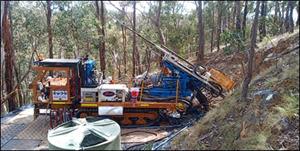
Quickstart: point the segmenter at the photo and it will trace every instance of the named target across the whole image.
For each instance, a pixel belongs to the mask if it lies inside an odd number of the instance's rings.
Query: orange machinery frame
[[[51,71],[65,71],[67,75],[67,82],[65,86],[60,86],[50,85],[50,93],[49,100],[47,100],[51,103],[49,104],[53,104],[55,102],[64,102],[64,104],[71,104],[70,89],[70,81],[69,83],[70,77],[70,70],[72,70],[71,68],[67,67],[33,67],[33,70],[37,71],[37,75],[35,79],[33,81],[31,85],[33,93],[33,103],[41,103],[38,101],[37,88],[38,87],[37,83],[41,81],[45,77],[46,73],[46,72]],[[68,95],[67,96],[67,100],[65,101],[54,101],[52,100],[53,92],[54,91],[56,90],[63,90],[67,91]],[[47,105],[47,102],[46,103]]]
[[[67,67],[44,67],[36,66],[38,67],[33,67],[33,70],[37,71],[37,75],[35,79],[33,81],[31,85],[31,86],[33,93],[33,103],[36,104],[46,105],[47,103],[51,104],[51,108],[61,108],[72,105],[72,100],[70,94],[70,86],[71,86],[69,81],[71,77],[70,78],[70,73],[72,69],[73,68]],[[96,108],[100,106],[121,106],[125,108],[129,108],[158,109],[166,109],[170,111],[175,111],[177,106],[179,102],[177,100],[170,102],[159,102],[153,101],[149,102],[141,100],[138,100],[135,102],[128,101],[124,102],[98,102],[98,100],[95,100],[95,102],[85,102],[81,103],[78,107],[85,108]],[[67,74],[67,82],[65,86],[56,86],[50,85],[50,91],[49,102],[42,102],[38,101],[37,88],[38,87],[37,82],[41,81],[45,76],[47,71],[65,71]],[[68,94],[68,98],[67,101],[54,101],[52,100],[52,96],[53,90],[67,90]]]

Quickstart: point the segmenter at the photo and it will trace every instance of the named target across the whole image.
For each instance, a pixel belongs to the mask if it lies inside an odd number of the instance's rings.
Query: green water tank
[[[115,121],[108,119],[104,119],[100,120],[95,118],[81,118],[77,119],[72,119],[72,120],[62,124],[53,129],[48,131],[49,150],[106,150],[121,150],[120,133],[120,126]]]

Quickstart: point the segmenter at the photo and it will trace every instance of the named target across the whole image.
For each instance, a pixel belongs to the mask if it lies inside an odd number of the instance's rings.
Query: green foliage
[[[132,13],[128,11],[132,4],[131,2],[120,2],[120,9],[125,8],[127,17],[124,18],[122,12],[116,10],[112,11],[111,9],[105,11],[106,25],[105,29],[106,33],[105,39],[100,38],[97,27],[102,23],[96,19],[94,2],[82,1],[84,2],[60,1],[54,1],[52,7],[52,16],[51,25],[52,25],[54,57],[59,58],[59,57],[72,58],[79,57],[88,54],[96,59],[98,59],[100,43],[103,39],[106,43],[106,52],[107,60],[113,60],[112,51],[118,56],[116,60],[123,60],[123,54],[121,26],[115,23],[110,16],[113,16],[124,21],[127,25],[131,25]],[[161,11],[161,29],[164,35],[166,42],[166,46],[170,48],[185,58],[188,53],[197,51],[198,36],[199,37],[197,28],[198,22],[195,9],[188,13],[184,11],[183,2],[175,1],[163,1]],[[48,43],[45,8],[45,2],[35,2],[31,3],[23,2],[13,2],[12,11],[15,47],[17,52],[26,50],[28,55],[33,43],[39,42],[38,51],[48,57]],[[158,1],[147,2],[150,6],[149,11],[141,10],[137,10],[137,31],[144,35],[152,41],[159,44],[159,38],[155,25],[149,18],[156,20],[156,16],[158,7]],[[203,19],[205,31],[205,35],[206,47],[210,42],[212,29],[214,28],[215,32],[214,36],[216,36],[216,31],[218,6],[216,2],[210,1],[204,3],[203,12]],[[225,48],[225,53],[229,54],[238,49],[243,50],[244,44],[239,32],[226,30],[222,35],[221,45],[224,44],[230,46]],[[138,47],[142,62],[145,62],[146,48],[144,42],[137,37]],[[127,30],[126,35],[127,44],[126,48],[127,52],[127,58],[131,56],[132,33]],[[222,6],[222,10],[228,10],[232,11],[234,4],[233,2],[224,2]],[[249,14],[251,13],[255,2],[248,2]],[[267,24],[272,32],[276,33],[276,26],[272,26]],[[222,11],[223,16],[230,15],[230,11]],[[106,8],[111,7],[109,3],[105,2]],[[247,25],[246,34],[249,35],[249,27]],[[212,16],[212,8],[215,8],[214,16]],[[153,60],[157,57],[153,54],[151,60]],[[212,18],[214,18],[214,27],[213,26]],[[130,66],[130,60],[127,65]]]
[[[196,42],[197,32],[197,20],[195,20],[196,16],[195,12],[190,13],[192,14],[183,15],[183,4],[175,1],[167,1],[162,5],[161,22],[161,27],[164,32],[165,37],[167,38],[166,40],[167,46],[174,50],[176,52],[180,55],[183,55],[187,53],[188,48],[191,44]]]
[[[276,16],[270,16],[272,17],[267,17],[265,20],[266,26],[268,33],[269,34],[273,36],[274,35],[278,34],[280,31],[280,27],[279,22],[276,22],[275,17]]]
[[[237,30],[233,31],[225,30],[221,35],[221,41],[225,43],[225,44],[229,44],[224,48],[224,53],[226,54],[230,54],[234,52],[235,51],[243,51],[245,48],[245,41],[242,36],[242,33],[239,31],[235,31]]]
[[[120,6],[116,6],[122,9],[124,6],[127,17],[123,17],[123,13],[117,10],[107,9],[112,7],[108,2],[104,2],[106,9],[105,13],[106,25],[105,29],[106,37],[104,39],[99,35],[97,27],[101,24],[96,18],[95,1],[53,1],[52,6],[52,15],[51,22],[53,38],[53,49],[55,58],[71,58],[80,57],[86,54],[99,61],[99,52],[100,42],[104,40],[106,42],[106,60],[108,60],[109,72],[115,69],[114,65],[110,65],[110,61],[115,59],[114,54],[119,62],[123,60],[123,54],[124,54],[121,28],[120,24],[116,24],[111,15],[123,21],[130,26],[132,21],[132,12],[128,10],[132,9],[132,2],[119,2]],[[48,56],[48,37],[46,20],[45,1],[26,2],[22,1],[11,1],[12,12],[13,44],[16,52],[17,64],[20,64],[20,69],[24,69],[28,66],[28,62],[32,49],[36,45],[38,52]],[[188,2],[174,1],[163,1],[161,11],[161,29],[166,40],[166,46],[177,52],[180,56],[187,57],[188,53],[197,51],[198,39],[199,36],[197,28],[198,22],[195,8],[188,13],[184,8],[183,4]],[[156,27],[150,19],[156,20],[158,5],[157,1],[146,2],[150,5],[149,10],[143,10],[138,7],[137,14],[137,31],[155,43],[159,43],[159,38]],[[207,47],[211,39],[211,32],[213,28],[215,29],[214,37],[216,36],[217,16],[219,8],[217,2],[213,1],[204,2],[203,11],[203,19],[205,31],[204,35]],[[221,45],[227,45],[224,51],[227,55],[238,50],[244,50],[245,41],[241,39],[240,32],[230,30],[226,28],[224,32],[221,36]],[[131,68],[132,42],[132,32],[126,29],[126,46],[128,65],[127,69]],[[278,23],[274,23],[274,18],[267,16],[266,20],[267,30],[270,35],[277,34],[279,29]],[[251,14],[253,14],[255,1],[248,1],[248,10],[246,34],[248,40],[250,36]],[[224,1],[221,9],[223,17],[231,16],[234,6],[234,2],[230,1]],[[141,57],[141,62],[145,62],[146,49],[154,49],[145,44],[140,38],[137,38],[137,46]],[[268,2],[268,11],[273,10],[274,8],[273,2]],[[154,53],[150,58],[153,62],[157,57]],[[25,71],[21,70],[19,74],[23,75]],[[214,6],[214,16],[211,15]],[[189,3],[195,5],[194,1]],[[212,20],[214,19],[214,28]]]

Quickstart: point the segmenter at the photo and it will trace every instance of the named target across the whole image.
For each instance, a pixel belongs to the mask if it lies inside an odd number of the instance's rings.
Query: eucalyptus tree
[[[101,35],[99,39],[100,46],[99,47],[99,53],[100,63],[101,71],[104,79],[105,77],[105,70],[106,66],[105,57],[105,26],[104,7],[104,4],[102,0],[101,3],[101,13],[100,13],[98,1],[95,1],[96,7],[96,14],[98,21],[101,21],[101,29],[99,24],[97,27],[98,29],[98,34]]]
[[[197,11],[198,27],[199,39],[198,46],[198,50],[197,61],[198,63],[203,62],[204,56],[204,50],[205,40],[204,35],[205,37],[204,32],[204,25],[202,19],[203,21],[202,16],[202,1],[198,1],[197,4]]]
[[[46,13],[47,19],[47,23],[48,39],[49,54],[49,58],[53,58],[53,47],[52,38],[53,38],[52,34],[51,19],[52,14],[51,3],[53,3],[49,0],[45,2],[47,2],[47,9]]]
[[[260,1],[256,1],[255,15],[251,30],[251,44],[250,42],[251,47],[249,51],[247,67],[247,72],[245,77],[244,78],[242,86],[241,100],[243,101],[247,101],[247,97],[248,93],[249,84],[252,78],[253,68],[253,64],[255,52],[255,48],[257,33],[257,26],[258,22],[259,10]]]
[[[13,90],[14,83],[13,68],[13,60],[12,56],[13,52],[12,45],[12,38],[10,21],[8,21],[12,18],[9,18],[9,1],[5,1],[4,3],[4,7],[3,18],[2,26],[3,38],[4,47],[5,57],[5,76],[4,74],[6,84],[5,85],[7,94],[14,93],[15,90]],[[14,95],[11,96],[8,100],[7,98],[9,111],[12,111],[16,109],[16,104]],[[2,98],[1,100],[1,105],[2,103]]]

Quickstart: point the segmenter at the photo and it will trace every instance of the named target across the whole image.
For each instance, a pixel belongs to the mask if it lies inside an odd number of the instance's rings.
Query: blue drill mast
[[[205,96],[202,94],[201,89],[205,89],[213,95],[211,96],[220,96],[222,93],[222,87],[218,84],[212,81],[210,81],[204,76],[209,74],[205,67],[198,65],[196,66],[179,56],[171,50],[165,47],[163,48],[156,44],[148,40],[133,30],[122,23],[120,23],[124,26],[152,45],[153,46],[163,54],[162,65],[169,70],[171,73],[167,75],[163,74],[164,73],[160,74],[159,83],[161,84],[146,88],[145,87],[144,93],[151,97],[161,98],[165,98],[167,97],[171,98],[176,96],[176,95],[180,98],[185,98],[190,96],[192,100],[195,96],[207,109],[208,103]],[[176,90],[178,88],[179,92],[180,93],[176,94]],[[177,85],[177,81],[180,83]]]

